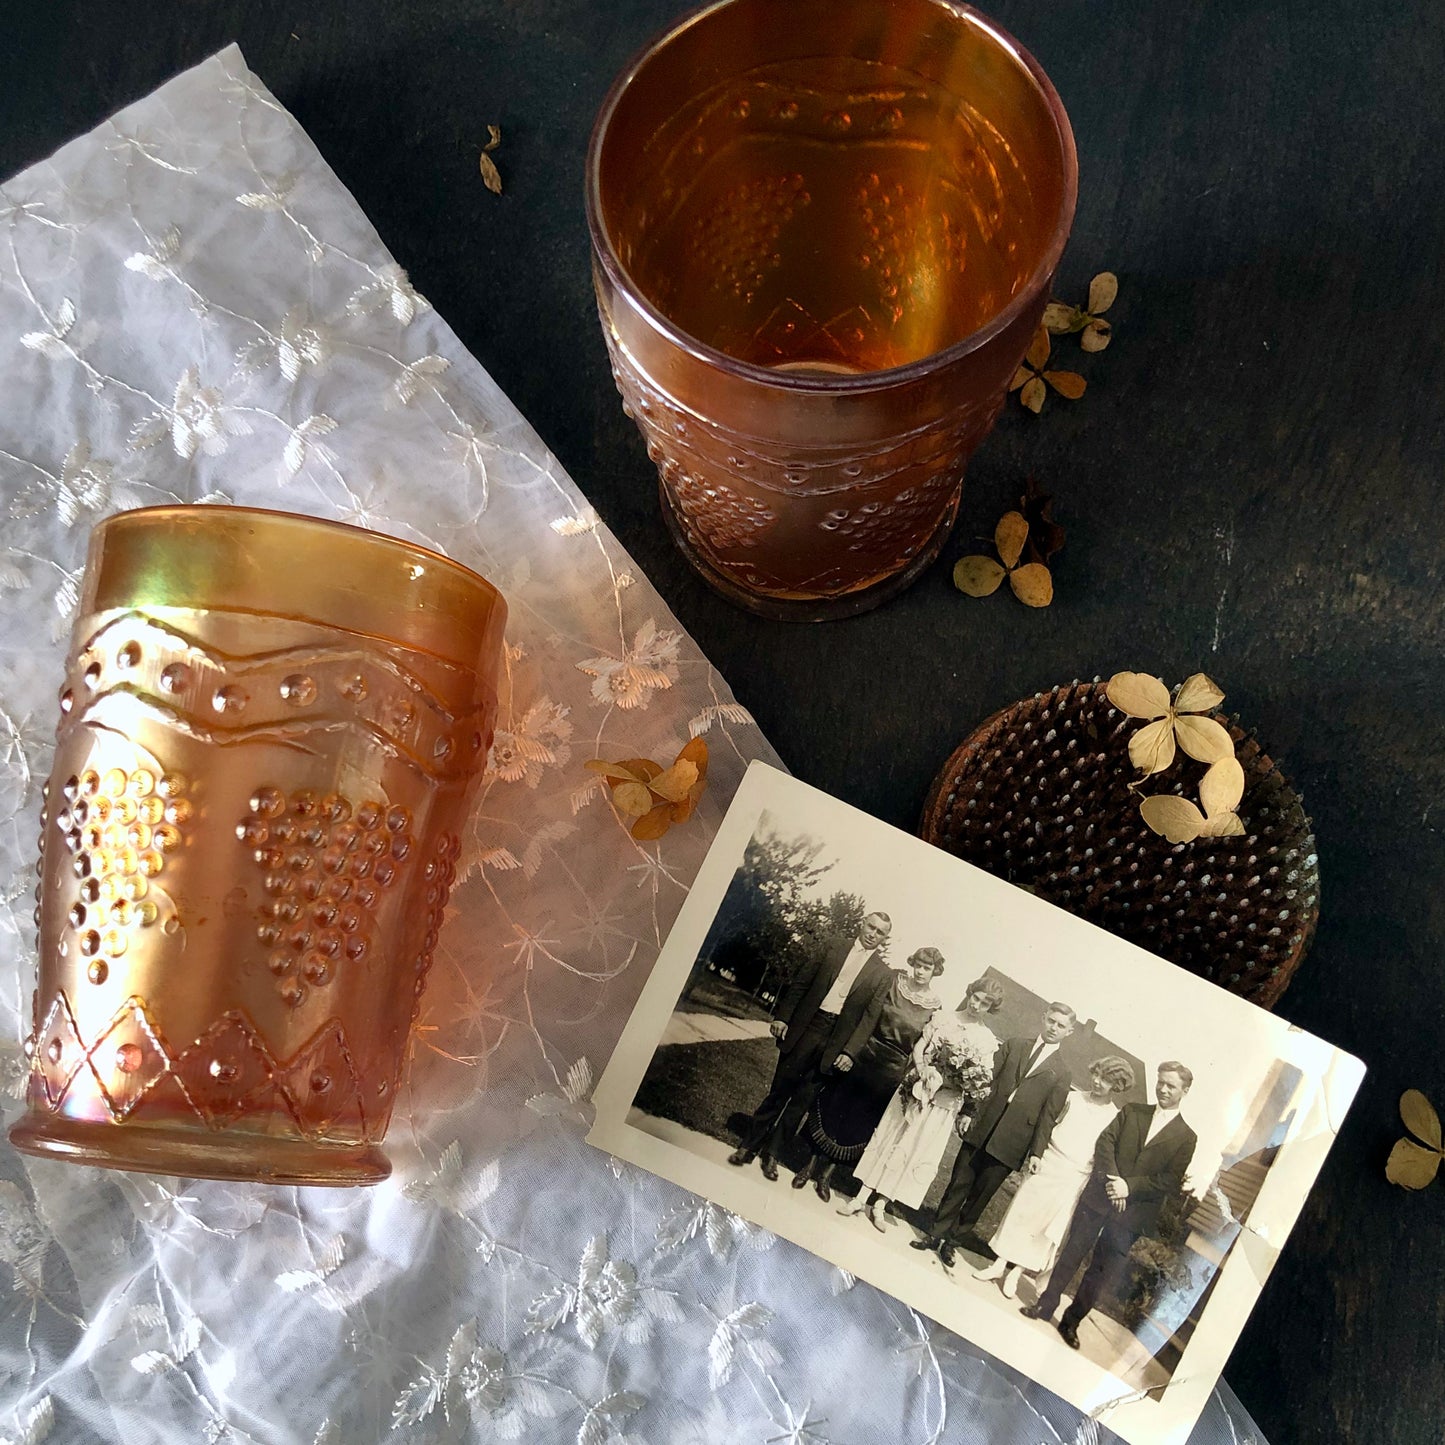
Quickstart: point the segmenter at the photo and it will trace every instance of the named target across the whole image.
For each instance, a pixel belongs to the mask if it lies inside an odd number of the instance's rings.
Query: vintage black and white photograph
[[[1184,1440],[1300,1206],[1363,1071],[1359,1063],[1231,995],[775,771],[756,764],[749,773],[599,1088],[594,1142],[704,1194],[933,1316],[1136,1441]]]

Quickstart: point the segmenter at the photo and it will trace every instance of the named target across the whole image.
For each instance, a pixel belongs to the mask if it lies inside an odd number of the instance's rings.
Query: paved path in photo
[[[762,1038],[768,1036],[771,1027],[767,1020],[735,1019],[709,1013],[675,1013],[671,1017],[660,1039],[659,1046],[705,1042],[732,1041]]]

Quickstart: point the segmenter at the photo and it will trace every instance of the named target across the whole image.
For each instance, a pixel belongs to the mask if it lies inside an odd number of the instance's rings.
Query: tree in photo
[[[694,965],[683,997],[687,999],[710,972],[729,974],[734,987],[754,997],[776,996],[792,973],[830,928],[862,920],[863,901],[841,891],[825,902],[814,897],[814,889],[833,863],[819,861],[824,842],[808,835],[783,836],[764,814],[726,891]]]

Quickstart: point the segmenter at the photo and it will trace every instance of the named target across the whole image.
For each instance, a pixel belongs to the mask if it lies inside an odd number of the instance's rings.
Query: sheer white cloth
[[[230,48],[0,188],[0,581],[6,620],[0,639],[0,850],[5,1122],[18,1114],[33,965],[29,872],[65,637],[90,523],[125,505],[226,499],[338,517],[417,539],[482,570],[507,592],[512,616],[500,730],[388,1145],[395,1177],[373,1191],[300,1191],[121,1175],[25,1160],[0,1148],[0,1440],[253,1441],[274,1445],[494,1438],[593,1445],[989,1441],[994,1445],[1094,1438],[1092,1424],[974,1350],[820,1261],[581,1143],[591,1088],[748,759],[774,757],[745,712],[519,414],[418,293],[299,127]],[[713,786],[696,820],[646,848],[633,844],[581,762],[594,755],[671,757],[692,732],[710,740]],[[1210,1445],[1252,1437],[1249,1419],[1225,1393],[1196,1437]]]

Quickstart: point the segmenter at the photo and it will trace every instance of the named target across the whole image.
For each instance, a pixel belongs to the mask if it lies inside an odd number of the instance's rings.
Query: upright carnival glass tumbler
[[[70,1161],[171,1174],[329,1185],[372,1183],[390,1172],[378,1143],[384,1134],[459,851],[459,830],[492,738],[505,603],[493,586],[457,563],[414,545],[347,526],[276,512],[199,505],[125,512],[100,523],[92,536],[42,819],[38,898],[39,982],[33,1002],[28,1113],[10,1133],[18,1149]]]
[[[965,462],[995,420],[1043,310],[1074,213],[1078,175],[1072,132],[1057,93],[1032,56],[983,15],[947,0],[721,0],[676,24],[629,65],[606,96],[592,136],[587,167],[587,204],[600,313],[617,384],[660,472],[663,512],[679,545],[707,581],[738,605],[770,617],[818,620],[861,612],[903,589],[939,552],[956,518]]]

